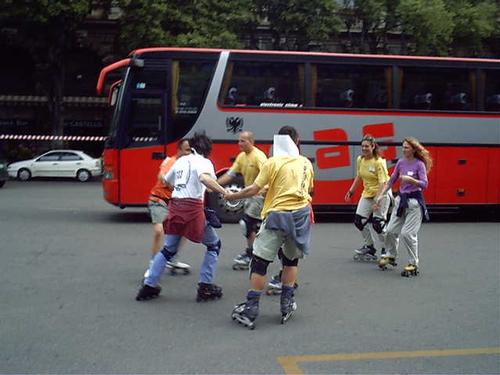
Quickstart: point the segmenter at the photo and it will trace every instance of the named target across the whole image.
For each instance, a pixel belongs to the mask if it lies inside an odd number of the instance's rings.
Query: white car
[[[76,178],[82,182],[89,181],[93,176],[98,176],[102,174],[102,163],[101,159],[93,158],[81,151],[71,150],[52,150],[32,159],[23,161],[16,162],[9,164],[7,169],[10,177],[17,178],[22,181],[26,181],[33,177],[69,177]]]

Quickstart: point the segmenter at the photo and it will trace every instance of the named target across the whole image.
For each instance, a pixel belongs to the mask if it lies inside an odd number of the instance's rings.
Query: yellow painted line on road
[[[487,347],[483,348],[460,349],[440,350],[403,351],[397,352],[376,352],[354,353],[325,354],[321,355],[284,356],[277,357],[277,360],[284,370],[285,374],[289,375],[293,374],[298,375],[303,375],[304,373],[299,366],[299,363],[350,361],[375,360],[394,359],[410,358],[431,357],[464,356],[473,355],[500,354],[500,347]]]

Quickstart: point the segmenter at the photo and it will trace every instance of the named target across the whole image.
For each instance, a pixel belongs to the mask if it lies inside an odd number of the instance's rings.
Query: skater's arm
[[[234,193],[228,193],[223,196],[227,200],[235,200],[252,197],[259,193],[261,189],[257,184],[253,183],[253,184],[245,188],[238,192]]]
[[[221,176],[217,179],[217,182],[222,186],[224,186],[228,184],[233,180],[233,176],[228,172],[227,172]]]
[[[352,196],[358,187],[361,180],[359,176],[356,176],[351,186],[345,195],[345,201],[348,202],[350,201]]]
[[[214,179],[207,173],[202,173],[199,178],[200,178],[200,182],[206,186],[206,187],[212,191],[217,192],[224,195],[227,193],[226,189],[225,189]]]

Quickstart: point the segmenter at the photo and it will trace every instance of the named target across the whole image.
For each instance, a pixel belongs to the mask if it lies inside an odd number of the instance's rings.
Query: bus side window
[[[391,80],[390,68],[382,66],[367,66],[340,64],[324,64],[320,63],[312,66],[312,78],[313,102],[315,107],[360,108],[368,108],[385,109],[389,108],[391,104],[389,100],[391,96],[389,91],[392,87]]]
[[[482,72],[485,79],[484,86],[485,84],[485,105],[484,107],[486,111],[491,111],[500,112],[500,70],[486,70]]]
[[[465,69],[439,68],[428,68],[402,67],[402,85],[400,106],[402,109],[431,110],[468,111],[475,109],[474,98],[475,76],[469,71]]]
[[[227,94],[223,94],[225,105],[237,105],[262,106],[268,103],[273,103],[280,104],[275,107],[284,107],[291,104],[294,106],[299,107],[303,105],[305,96],[304,91],[304,65],[296,63],[276,62],[242,61],[236,60],[229,63],[223,86],[227,88]]]

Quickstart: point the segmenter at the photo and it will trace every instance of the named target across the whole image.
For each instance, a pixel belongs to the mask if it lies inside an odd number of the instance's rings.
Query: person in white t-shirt
[[[200,271],[197,296],[197,301],[214,299],[222,297],[222,288],[214,283],[221,242],[214,228],[221,225],[217,220],[212,220],[212,215],[206,215],[203,200],[207,186],[210,190],[226,195],[226,190],[217,183],[213,163],[207,158],[211,151],[212,141],[203,133],[196,133],[189,141],[193,153],[178,159],[164,178],[165,182],[173,188],[172,197],[169,204],[169,213],[164,225],[165,235],[165,244],[162,250],[155,256],[143,285],[136,296],[136,300],[141,301],[156,298],[160,292],[159,280],[164,270],[165,265],[177,252],[181,238],[184,237],[196,243],[203,243],[207,249]]]

